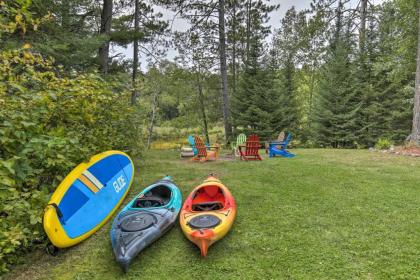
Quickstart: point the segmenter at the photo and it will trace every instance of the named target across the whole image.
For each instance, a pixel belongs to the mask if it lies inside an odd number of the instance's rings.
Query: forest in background
[[[412,132],[420,3],[416,0],[390,0],[375,6],[368,0],[360,0],[356,8],[347,0],[313,0],[308,10],[299,11],[292,7],[281,20],[280,28],[273,32],[268,23],[269,17],[275,15],[279,7],[267,1],[233,0],[176,0],[132,1],[92,0],[24,0],[0,1],[0,219],[0,270],[4,271],[20,259],[19,254],[46,240],[41,225],[42,210],[51,193],[70,169],[93,154],[108,149],[121,149],[133,155],[150,146],[153,140],[176,141],[190,133],[198,133],[213,141],[229,142],[240,132],[259,134],[262,140],[275,138],[281,130],[293,132],[296,145],[308,147],[361,148],[373,147],[378,141],[401,144]],[[157,6],[171,10],[190,24],[185,32],[171,32],[171,23],[155,10]],[[112,46],[126,47],[133,45],[132,60],[110,52]],[[169,47],[177,49],[179,55],[174,61],[167,60],[165,54]],[[140,57],[147,57],[150,64],[147,71],[140,71]]]

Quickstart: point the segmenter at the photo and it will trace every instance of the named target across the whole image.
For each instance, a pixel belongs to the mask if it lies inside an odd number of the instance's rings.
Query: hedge
[[[119,81],[106,81],[96,74],[65,73],[60,67],[54,65],[53,60],[31,52],[29,45],[25,45],[23,49],[0,52],[0,272],[7,271],[11,264],[16,263],[24,251],[30,249],[35,244],[46,241],[46,236],[42,228],[43,209],[56,186],[74,166],[99,152],[111,149],[121,149],[133,154],[137,153],[142,149],[141,132],[141,121],[142,117],[135,107],[129,105],[129,92]]]

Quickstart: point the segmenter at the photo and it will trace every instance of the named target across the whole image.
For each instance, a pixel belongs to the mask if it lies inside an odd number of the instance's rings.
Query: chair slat
[[[261,160],[261,158],[259,154],[259,150],[260,146],[259,138],[257,135],[253,134],[254,135],[251,135],[247,138],[245,146],[245,150],[243,153],[241,150],[241,158],[244,160]]]
[[[206,157],[207,155],[207,151],[206,147],[201,139],[201,138],[196,135],[194,137],[195,146],[197,150],[198,153],[197,153],[199,157]]]

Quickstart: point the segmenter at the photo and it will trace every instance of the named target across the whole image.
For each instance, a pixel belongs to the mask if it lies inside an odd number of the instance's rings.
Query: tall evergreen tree
[[[262,137],[268,137],[272,135],[274,131],[273,126],[277,106],[276,102],[277,95],[274,91],[274,79],[268,69],[263,68],[261,61],[261,44],[255,37],[251,42],[250,46],[249,57],[244,70],[240,77],[237,92],[233,100],[233,109],[234,123],[236,127],[241,130],[250,133],[256,133]]]
[[[412,103],[415,75],[416,64],[415,57],[417,45],[417,28],[411,28],[418,23],[417,5],[416,1],[408,0],[396,2],[387,2],[378,8],[378,18],[377,37],[375,60],[367,60],[367,65],[372,68],[373,78],[366,84],[373,89],[370,105],[363,110],[368,110],[369,117],[364,124],[370,127],[365,133],[369,138],[368,146],[376,142],[381,137],[387,138],[397,143],[401,143],[410,132],[412,117]]]
[[[351,42],[348,29],[344,32],[343,19],[343,10],[342,1],[338,2],[336,24],[333,37],[327,55],[326,62],[323,66],[321,72],[319,91],[315,104],[313,133],[317,142],[321,145],[325,146],[340,147],[352,147],[357,139],[356,135],[357,129],[356,117],[360,107],[354,92],[354,82],[352,65],[350,60],[351,48]]]
[[[278,74],[277,86],[279,102],[278,120],[280,129],[292,131],[296,130],[298,126],[298,119],[299,110],[296,101],[296,94],[295,77],[296,65],[302,60],[299,56],[302,45],[302,39],[303,29],[306,24],[305,14],[302,12],[298,13],[293,6],[292,8],[287,11],[285,16],[281,22],[281,27],[274,36],[273,45],[273,53],[279,67]]]
[[[353,89],[357,98],[359,99],[361,108],[358,113],[356,122],[358,127],[357,136],[357,143],[363,146],[373,146],[374,144],[381,135],[377,120],[379,121],[380,117],[376,115],[375,105],[373,105],[375,97],[375,90],[374,86],[376,77],[375,78],[373,66],[378,54],[378,33],[376,21],[372,16],[374,12],[374,9],[372,5],[368,5],[367,1],[362,1],[360,5],[360,24],[358,44],[359,48],[356,52],[355,59],[353,62],[354,70],[355,85]]]

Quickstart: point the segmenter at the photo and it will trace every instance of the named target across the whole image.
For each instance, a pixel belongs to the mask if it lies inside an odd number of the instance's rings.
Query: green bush
[[[74,73],[70,76],[54,65],[52,60],[31,52],[27,44],[24,49],[0,52],[0,271],[6,271],[9,265],[19,260],[19,253],[46,239],[42,226],[43,207],[47,204],[51,193],[67,173],[77,164],[100,152],[111,149],[121,149],[136,155],[141,149],[141,118],[135,108],[128,105],[130,93],[117,82],[105,81],[97,74],[82,74]]]
[[[390,149],[393,144],[394,143],[390,140],[386,138],[380,138],[375,145],[375,148],[379,150],[385,150]]]

